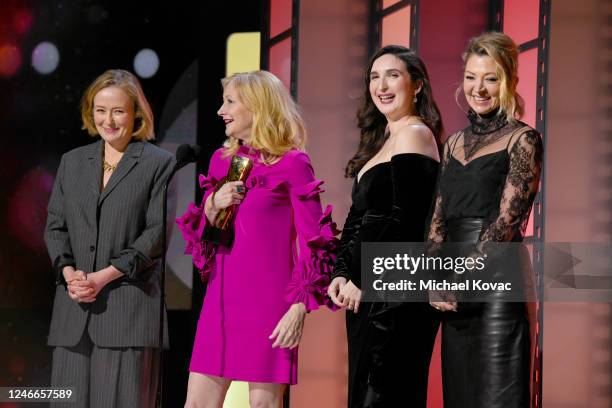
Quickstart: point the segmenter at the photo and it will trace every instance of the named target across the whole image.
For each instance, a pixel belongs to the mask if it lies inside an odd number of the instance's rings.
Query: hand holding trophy
[[[253,165],[253,161],[249,158],[236,155],[232,157],[231,163],[226,176],[218,184],[215,188],[215,192],[219,190],[224,185],[229,182],[238,181],[244,182],[247,178]],[[235,204],[220,210],[215,221],[215,226],[224,231],[228,229],[236,209]]]
[[[236,203],[229,205],[224,205],[217,214],[214,223],[214,227],[205,229],[203,239],[218,244],[230,247],[234,238],[234,231],[230,228],[231,222],[236,210]],[[220,180],[216,187],[212,197],[213,203],[215,202],[215,194],[221,190],[225,185],[239,181],[244,182],[247,178],[253,166],[253,161],[246,157],[235,155],[232,158],[231,163],[226,176]],[[236,191],[236,193],[244,194],[244,187],[240,185],[236,188],[241,188],[243,191]]]

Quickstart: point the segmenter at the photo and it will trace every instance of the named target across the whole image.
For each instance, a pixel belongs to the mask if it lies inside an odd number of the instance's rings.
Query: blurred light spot
[[[0,76],[5,77],[10,77],[14,75],[20,67],[22,61],[21,52],[18,46],[14,44],[9,43],[0,45]]]
[[[8,218],[8,228],[13,236],[17,237],[22,244],[37,254],[45,254],[45,246],[43,240],[43,235],[47,211],[46,209],[54,180],[53,175],[39,167],[35,167],[24,174],[15,189],[10,196],[8,206],[7,214],[11,214]]]
[[[32,53],[32,65],[37,72],[44,75],[51,73],[58,67],[60,57],[58,49],[53,43],[47,42],[42,42],[37,45]]]
[[[16,376],[23,375],[25,371],[26,366],[25,362],[21,356],[14,356],[10,358],[8,366],[11,374]]]
[[[23,8],[15,12],[13,16],[13,25],[15,32],[21,35],[26,33],[30,30],[33,21],[33,17],[30,11],[24,8]]]
[[[150,49],[143,49],[138,52],[134,59],[134,69],[138,76],[142,78],[150,78],[155,75],[159,67],[160,62],[158,56],[154,50]]]

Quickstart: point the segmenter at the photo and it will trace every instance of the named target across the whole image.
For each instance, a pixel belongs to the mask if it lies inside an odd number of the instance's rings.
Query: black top
[[[524,235],[533,201],[538,190],[543,150],[541,138],[538,132],[521,121],[508,122],[505,115],[495,112],[485,116],[478,116],[470,111],[469,118],[471,122],[469,127],[450,136],[445,144],[434,213],[428,239],[434,242],[443,242],[446,238],[446,223],[455,219],[468,218],[481,218],[484,222],[484,227],[479,239],[480,243],[496,242],[521,241]]]
[[[359,180],[355,179],[352,191],[352,205],[344,225],[337,260],[331,279],[342,275],[360,287],[360,258],[361,242],[422,242],[425,230],[426,219],[431,207],[439,163],[427,156],[414,153],[405,153],[394,155],[390,161],[377,164],[366,171]]]

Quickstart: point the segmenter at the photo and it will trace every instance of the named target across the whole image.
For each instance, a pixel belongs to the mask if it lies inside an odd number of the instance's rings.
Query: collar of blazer
[[[144,147],[144,142],[133,139],[128,145],[126,150],[117,165],[117,167],[111,176],[104,190],[100,191],[102,176],[102,158],[104,146],[103,139],[92,145],[89,156],[89,164],[93,167],[91,172],[94,176],[94,180],[92,180],[92,184],[97,196],[99,193],[98,204],[99,206],[104,200],[125,177],[137,163],[142,154]]]

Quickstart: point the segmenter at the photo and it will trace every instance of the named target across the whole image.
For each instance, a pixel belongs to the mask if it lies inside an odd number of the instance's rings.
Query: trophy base
[[[230,228],[226,230],[223,230],[217,227],[210,226],[204,230],[202,239],[209,242],[227,247],[231,247],[234,239],[234,231]]]

